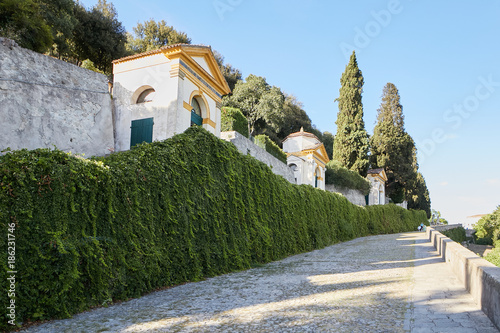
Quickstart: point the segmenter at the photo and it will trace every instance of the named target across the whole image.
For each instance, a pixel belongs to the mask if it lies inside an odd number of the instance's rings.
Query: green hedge
[[[287,156],[280,147],[265,134],[261,134],[254,137],[254,143],[258,146],[264,149],[270,154],[275,157],[279,160],[286,164],[287,162]]]
[[[466,241],[466,233],[464,228],[462,227],[457,227],[455,228],[443,231],[442,230],[442,234],[456,242],[461,243],[465,241]]]
[[[55,150],[42,149],[10,152],[0,157],[0,219],[4,237],[0,237],[1,282],[0,304],[8,304],[7,285],[7,233],[9,223],[15,223],[16,261],[16,322],[67,317],[95,306],[139,296],[161,287],[174,285],[247,268],[256,263],[264,263],[365,235],[413,230],[427,219],[424,212],[406,210],[393,205],[361,207],[349,203],[343,196],[319,190],[307,185],[297,186],[272,173],[266,165],[249,156],[241,155],[232,144],[221,140],[199,127],[191,127],[184,133],[164,141],[138,145],[134,149],[97,160],[86,160]],[[4,313],[0,328],[10,328]]]
[[[332,184],[339,187],[344,188],[355,189],[361,191],[365,196],[369,193],[371,185],[369,181],[361,176],[357,172],[349,170],[341,165],[338,161],[331,160],[326,164],[325,181],[326,184]]]
[[[221,110],[221,131],[236,131],[241,134],[248,138],[249,137],[248,128],[248,122],[246,118],[240,110],[241,109],[228,107],[223,107]]]

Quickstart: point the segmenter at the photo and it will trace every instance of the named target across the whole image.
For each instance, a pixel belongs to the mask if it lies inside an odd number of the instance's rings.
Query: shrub
[[[92,160],[85,160],[57,150],[40,149],[10,152],[0,157],[0,227],[6,231],[10,223],[15,225],[16,259],[16,320],[20,322],[68,317],[91,307],[139,296],[156,289],[242,269],[365,235],[413,230],[427,219],[424,212],[407,210],[393,205],[362,207],[351,204],[343,196],[319,190],[307,185],[295,185],[272,173],[266,165],[249,156],[241,155],[232,144],[219,139],[200,127],[191,127],[185,132],[165,141],[138,145],[131,150]],[[0,261],[7,264],[7,237],[0,237]],[[0,271],[1,289],[7,290],[7,265]],[[1,292],[0,304],[9,304],[8,292]],[[9,329],[4,316],[0,328]]]
[[[248,131],[248,122],[246,118],[240,110],[241,109],[228,107],[223,107],[221,110],[221,131],[235,131],[239,133],[248,138],[249,134]]]
[[[477,242],[488,244],[486,245],[491,245],[500,239],[500,207],[499,205],[493,213],[483,216],[474,226],[475,231],[474,235],[476,244],[480,244]]]
[[[254,143],[258,146],[266,150],[267,152],[281,161],[286,164],[287,162],[287,156],[279,146],[266,135],[265,134],[261,134],[254,137]]]
[[[339,187],[344,188],[355,189],[360,191],[366,196],[369,192],[371,187],[370,182],[354,171],[349,170],[341,165],[338,161],[331,160],[326,166],[325,181],[326,184],[332,184]]]
[[[487,260],[496,266],[500,267],[500,248],[496,247],[489,253],[483,258]]]
[[[457,227],[455,228],[443,231],[442,230],[442,234],[456,242],[461,243],[465,241],[466,241],[466,233],[464,228],[462,227]]]

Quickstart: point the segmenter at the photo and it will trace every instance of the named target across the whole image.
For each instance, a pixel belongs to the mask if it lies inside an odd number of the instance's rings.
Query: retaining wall
[[[328,191],[342,194],[344,196],[352,203],[357,205],[364,206],[366,205],[365,195],[362,194],[361,191],[353,189],[345,188],[341,188],[336,186],[332,184],[326,184],[325,186],[325,190]]]
[[[269,166],[274,174],[280,175],[290,182],[295,183],[295,178],[293,172],[287,165],[268,153],[266,150],[256,145],[250,140],[241,134],[235,131],[229,131],[225,132],[221,132],[221,139],[228,141],[234,144],[239,151],[243,154],[252,156]]]
[[[51,148],[55,145],[60,150],[91,156],[109,154],[114,148],[112,109],[112,100],[108,90],[108,80],[106,76],[51,57],[22,48],[10,39],[0,38],[0,116],[2,123],[0,134],[0,151],[8,147],[14,150],[21,149]]]
[[[427,236],[442,257],[451,268],[455,275],[472,296],[476,302],[497,327],[500,328],[500,268],[485,260],[475,254],[471,251],[450,239],[434,229],[427,226]]]

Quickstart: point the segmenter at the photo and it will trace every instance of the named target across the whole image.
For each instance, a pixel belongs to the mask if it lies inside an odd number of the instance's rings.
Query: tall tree
[[[213,53],[219,67],[223,75],[231,90],[232,91],[233,91],[235,87],[237,82],[242,79],[242,74],[240,70],[236,68],[232,67],[232,65],[227,63],[226,65],[224,62],[224,56],[218,52],[214,50],[213,49]]]
[[[75,2],[72,0],[39,0],[40,6],[40,12],[46,22],[50,25],[53,39],[53,44],[49,51],[50,55],[60,58],[69,59],[72,55],[71,42],[74,30],[78,22],[75,16]]]
[[[413,140],[405,130],[404,123],[403,109],[400,103],[400,97],[399,92],[395,85],[391,83],[387,83],[383,90],[382,102],[378,110],[377,123],[374,129],[374,133],[370,140],[371,152],[370,161],[373,168],[384,168],[388,177],[387,188],[387,195],[396,203],[402,202],[405,198],[405,192],[407,193],[414,184],[417,169],[416,162],[416,148]]]
[[[140,53],[157,49],[164,46],[181,43],[190,44],[191,40],[186,33],[175,30],[173,26],[169,26],[165,20],[157,21],[151,19],[142,23],[138,23],[136,27],[133,28],[133,34],[127,34],[127,51],[132,54]]]
[[[334,138],[333,134],[327,131],[323,132],[323,138],[322,140],[325,147],[325,149],[328,155],[328,158],[331,160],[333,156],[333,148]]]
[[[294,95],[284,94],[283,115],[283,123],[277,135],[280,141],[286,138],[289,134],[300,131],[301,128],[303,127],[305,131],[311,131],[312,127],[311,121],[309,117],[303,108],[303,105]]]
[[[22,47],[30,49],[37,52],[46,52],[53,43],[53,39],[50,26],[42,15],[38,1],[30,0],[2,0],[0,3],[0,36],[6,37],[14,40]]]
[[[406,197],[408,202],[408,209],[421,210],[425,211],[429,219],[431,215],[431,202],[429,192],[424,178],[422,174],[417,171],[416,174],[416,178],[411,182],[412,184],[410,188],[406,193]]]
[[[284,95],[278,87],[269,85],[264,78],[250,74],[245,81],[238,81],[231,96],[224,97],[223,102],[223,106],[227,106],[239,108],[248,119],[249,133],[253,136],[260,134],[267,127],[276,132],[279,130],[283,122],[283,111]]]
[[[354,51],[346,68],[340,79],[341,87],[339,90],[339,97],[335,100],[338,102],[339,110],[336,121],[337,131],[333,145],[333,160],[338,160],[345,168],[358,172],[361,176],[366,176],[369,165],[368,153],[369,149],[368,135],[366,131],[363,116],[362,94],[364,81],[361,70],[359,70],[355,53]]]
[[[88,11],[80,5],[76,5],[75,14],[78,20],[74,33],[75,53],[79,61],[87,59],[91,60],[98,69],[108,74],[112,72],[112,61],[126,55],[125,46],[126,36],[125,31],[121,23],[117,18],[116,10],[112,4],[104,1],[100,1],[97,6]]]

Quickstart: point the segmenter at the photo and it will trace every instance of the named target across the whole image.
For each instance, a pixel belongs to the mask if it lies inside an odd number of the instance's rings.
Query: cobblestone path
[[[256,268],[179,286],[106,308],[102,308],[77,315],[70,319],[55,321],[29,328],[25,332],[252,332],[484,332],[498,332],[464,289],[459,287],[458,282],[425,238],[425,234],[416,232],[390,235],[364,237],[311,252],[294,256]]]

